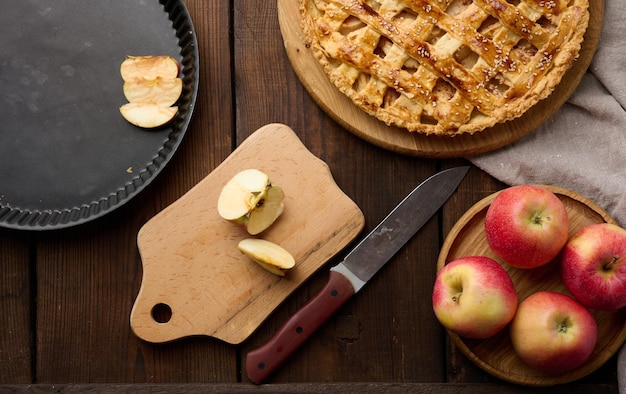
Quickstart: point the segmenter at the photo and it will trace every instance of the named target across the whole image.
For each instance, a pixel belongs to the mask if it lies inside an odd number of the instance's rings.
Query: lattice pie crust
[[[532,106],[549,95],[578,56],[589,18],[587,0],[300,0],[300,19],[307,41],[332,82],[359,107],[387,124],[426,134],[449,135],[479,132],[498,123],[519,117]]]

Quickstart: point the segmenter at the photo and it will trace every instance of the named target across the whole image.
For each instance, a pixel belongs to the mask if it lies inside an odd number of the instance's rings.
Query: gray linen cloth
[[[606,0],[603,27],[597,51],[590,67],[576,91],[564,106],[535,131],[515,143],[496,151],[468,158],[472,163],[503,182],[510,185],[533,183],[557,185],[577,192],[593,200],[609,212],[622,227],[626,226],[626,28],[626,0]],[[621,349],[618,358],[618,381],[620,394],[626,394],[626,346]]]

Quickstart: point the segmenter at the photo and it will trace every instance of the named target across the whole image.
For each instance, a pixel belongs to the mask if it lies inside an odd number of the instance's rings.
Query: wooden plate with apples
[[[483,370],[501,379],[518,384],[534,386],[547,386],[566,383],[579,379],[591,373],[601,366],[618,351],[626,339],[626,310],[613,311],[591,311],[595,318],[598,326],[598,339],[591,357],[580,367],[563,373],[551,374],[531,368],[518,357],[512,347],[507,327],[491,338],[480,340],[463,338],[448,330],[448,334],[454,344],[473,362]],[[444,243],[437,262],[438,271],[446,264],[457,258],[472,255],[483,255],[495,259],[506,269],[515,285],[520,302],[537,291],[548,290],[569,294],[561,280],[559,266],[556,260],[538,268],[528,270],[518,269],[505,264],[490,249],[485,238],[484,225],[487,209],[498,193],[494,193],[478,202],[467,211],[452,228]],[[566,207],[570,226],[570,236],[579,229],[587,225],[606,222],[616,224],[615,220],[603,209],[588,198],[569,190],[552,186],[545,186],[559,197]]]

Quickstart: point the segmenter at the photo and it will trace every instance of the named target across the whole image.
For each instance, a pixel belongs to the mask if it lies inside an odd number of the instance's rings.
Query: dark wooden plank
[[[30,383],[32,379],[32,361],[33,343],[30,335],[32,322],[31,303],[32,296],[31,279],[31,255],[32,244],[31,237],[27,234],[9,230],[0,230],[0,310],[0,372],[0,383]]]
[[[148,219],[174,201],[215,168],[231,152],[232,108],[230,47],[230,11],[228,1],[212,2],[186,1],[196,29],[201,59],[200,86],[191,126],[177,153],[157,179],[137,197],[117,211],[95,222],[76,228],[41,235],[37,248],[37,372],[34,382],[186,382],[193,381],[216,382],[237,382],[237,361],[235,348],[207,338],[191,338],[168,344],[151,344],[138,339],[130,329],[129,314],[141,282],[141,263],[136,244],[137,231]]]
[[[250,393],[366,393],[370,394],[387,393],[457,394],[473,394],[496,393],[503,394],[543,393],[558,394],[580,394],[593,392],[607,394],[619,393],[617,385],[596,385],[574,384],[550,387],[527,387],[511,385],[479,384],[406,383],[291,383],[285,384],[256,386],[248,384],[156,384],[139,385],[117,384],[100,385],[88,384],[56,385],[0,386],[8,392],[21,393],[95,393],[111,393],[124,392],[157,394],[174,392],[182,394],[199,393],[223,393],[227,394]]]

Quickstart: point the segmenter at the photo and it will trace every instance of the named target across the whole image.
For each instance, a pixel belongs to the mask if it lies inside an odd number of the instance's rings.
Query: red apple
[[[437,275],[434,285],[432,297],[433,309],[438,320],[446,328],[462,337],[481,339],[492,336],[505,327],[513,318],[516,311],[518,298],[513,282],[508,274],[501,265],[491,258],[482,256],[470,256],[457,259],[444,266]]]
[[[545,264],[554,259],[568,240],[569,225],[567,212],[563,203],[556,195],[544,187],[533,185],[521,185],[507,188],[501,191],[488,208],[485,219],[485,235],[490,248],[507,263],[518,268],[534,268]]]
[[[603,223],[585,226],[576,232],[569,240],[563,250],[561,258],[561,270],[563,282],[569,292],[583,304],[590,308],[601,310],[615,310],[626,307],[626,230],[614,224]]]
[[[588,360],[594,349],[597,339],[597,324],[589,310],[576,300],[564,294],[550,291],[540,291],[532,294],[521,302],[510,326],[510,333],[512,345],[518,356],[531,367],[544,372],[553,373],[559,373],[579,367]]]

